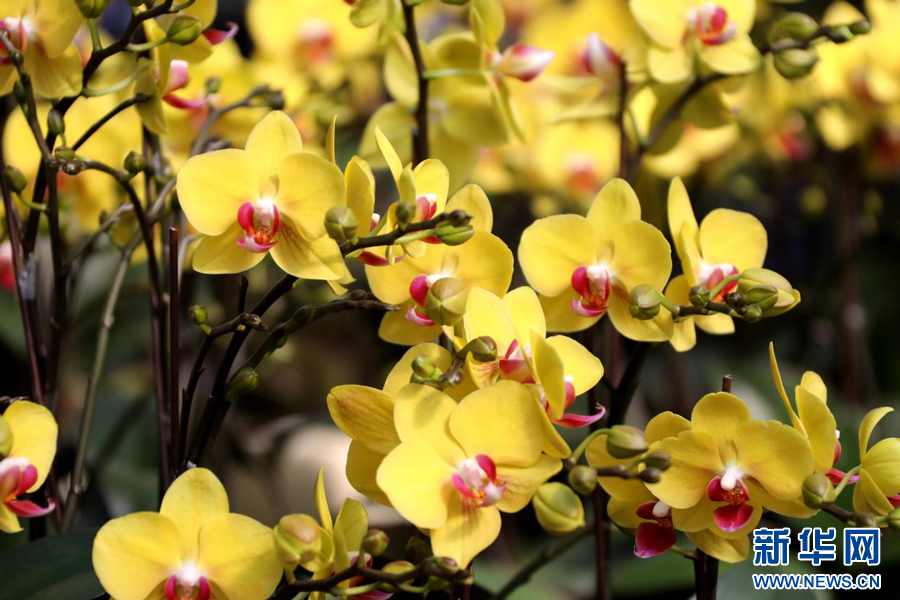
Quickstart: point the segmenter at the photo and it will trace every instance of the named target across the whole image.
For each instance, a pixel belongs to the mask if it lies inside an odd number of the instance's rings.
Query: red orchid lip
[[[227,41],[235,37],[239,30],[239,26],[233,22],[228,22],[228,30],[221,30],[209,28],[204,31],[202,35],[213,45],[218,45]]]
[[[714,512],[714,518],[717,525],[721,530],[727,533],[732,533],[739,530],[747,524],[751,517],[754,510],[753,506],[748,503],[731,504],[717,508]]]
[[[657,523],[646,522],[639,525],[636,532],[634,550],[634,554],[641,558],[649,558],[664,553],[674,546],[676,542],[676,536],[673,528],[663,526]]]

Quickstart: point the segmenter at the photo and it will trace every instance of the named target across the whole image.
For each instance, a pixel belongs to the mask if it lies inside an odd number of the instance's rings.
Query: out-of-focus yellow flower
[[[884,516],[900,505],[900,438],[886,438],[869,447],[869,441],[874,428],[882,418],[894,410],[891,406],[871,410],[862,421],[859,428],[859,453],[861,461],[858,480],[853,492],[853,508],[859,512],[869,512],[877,516]]]
[[[228,149],[192,157],[182,168],[178,176],[178,191],[181,205],[191,225],[204,235],[194,255],[193,265],[196,270],[207,273],[237,273],[255,266],[269,253],[283,270],[297,277],[330,281],[349,281],[349,274],[337,244],[325,235],[324,217],[329,208],[345,203],[345,180],[339,168],[325,159],[302,151],[302,141],[295,125],[284,113],[276,111],[264,118],[251,133],[244,150]]]
[[[586,218],[579,215],[556,215],[539,220],[526,229],[519,246],[519,259],[529,284],[541,293],[549,330],[569,332],[582,330],[591,326],[608,311],[617,330],[628,338],[644,341],[665,341],[672,336],[672,318],[666,313],[649,320],[637,320],[632,317],[628,309],[630,291],[637,285],[648,284],[660,290],[664,287],[671,272],[671,251],[668,243],[656,228],[640,220],[641,208],[637,196],[625,180],[613,179],[599,192]]]
[[[21,52],[24,59],[23,67],[31,78],[35,93],[41,97],[54,98],[78,95],[82,88],[82,67],[81,56],[73,41],[84,20],[75,2],[68,0],[4,0],[0,6],[0,20],[3,29],[13,45]],[[9,93],[18,77],[16,70],[4,48],[0,48],[0,96]]]
[[[231,24],[230,30],[226,32],[210,29],[216,17],[218,10],[218,0],[195,0],[193,3],[175,13],[169,13],[159,16],[155,20],[163,31],[169,32],[172,25],[180,16],[198,20],[201,33],[196,39],[188,44],[171,44],[172,57],[177,60],[184,60],[192,63],[201,62],[207,59],[213,54],[214,46],[231,38],[237,33],[237,25]]]
[[[638,23],[652,41],[647,60],[649,74],[658,82],[669,84],[680,83],[691,78],[700,68],[726,75],[748,74],[760,65],[760,55],[749,36],[754,21],[756,6],[755,0],[718,0],[714,3],[703,0],[672,0],[661,2],[654,0],[630,0],[630,7]]]
[[[19,496],[36,491],[42,486],[48,475],[56,453],[58,429],[56,422],[49,410],[42,406],[28,401],[15,401],[0,417],[0,532],[11,533],[22,531],[18,518],[28,518],[44,516],[54,510],[55,504],[51,501],[48,507],[42,508],[29,500],[19,499]]]
[[[169,600],[186,597],[207,600],[220,597],[263,600],[270,596],[278,584],[282,574],[282,567],[274,551],[271,529],[248,517],[231,513],[225,489],[213,473],[203,468],[193,468],[176,479],[166,493],[159,512],[138,512],[108,521],[98,532],[93,545],[93,565],[102,586],[113,597],[123,600]]]
[[[501,524],[500,512],[517,512],[528,504],[539,486],[561,469],[561,461],[542,454],[543,413],[526,387],[516,382],[502,381],[472,393],[458,404],[446,394],[427,386],[411,385],[404,389],[395,406],[395,423],[401,444],[389,453],[377,471],[377,483],[401,515],[419,528],[429,530],[435,555],[452,558],[463,568],[497,538]]]

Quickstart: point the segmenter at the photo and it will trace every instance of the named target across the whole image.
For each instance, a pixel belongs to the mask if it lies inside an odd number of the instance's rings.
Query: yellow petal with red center
[[[346,475],[350,483],[355,490],[378,503],[389,506],[390,502],[385,494],[378,486],[376,480],[376,473],[385,456],[385,455],[374,452],[362,443],[355,440],[351,442],[348,452],[346,467]]]
[[[177,478],[166,492],[161,504],[160,513],[174,523],[181,535],[181,556],[186,561],[196,561],[198,556],[198,545],[199,535],[204,525],[217,516],[229,513],[229,504],[226,492],[222,484],[212,472],[203,468],[192,468]]]
[[[629,291],[637,285],[648,284],[660,291],[664,289],[672,270],[671,247],[661,232],[651,225],[642,221],[631,221],[618,226],[613,234],[615,254],[611,262],[611,269],[616,282]]]
[[[433,387],[420,384],[410,384],[400,390],[395,401],[394,414],[394,424],[400,439],[404,442],[419,440],[427,443],[449,464],[454,465],[466,458],[463,449],[450,432],[450,418],[459,405],[448,395]]]
[[[512,253],[501,239],[486,231],[476,231],[472,237],[462,245],[448,248],[441,261],[441,271],[463,282],[467,289],[480,287],[502,297],[507,291],[512,278],[514,261]]]
[[[52,465],[57,449],[58,426],[51,412],[43,406],[29,401],[17,401],[12,403],[3,415],[12,433],[12,444],[7,457],[26,457],[37,471],[37,480],[27,491],[32,492],[38,489],[44,482]]]
[[[645,494],[640,500],[636,500],[615,498],[610,498],[607,507],[607,514],[610,519],[621,528],[626,529],[636,530],[640,524],[647,521],[637,516],[636,512],[638,507],[642,504],[648,502],[655,502],[656,500],[651,494],[644,489]]]
[[[11,534],[20,532],[23,530],[16,515],[7,507],[5,503],[0,502],[0,532],[8,533]]]
[[[341,571],[351,566],[349,552],[359,552],[362,541],[368,530],[368,514],[361,503],[352,499],[346,499],[334,523],[335,561],[335,571]]]
[[[478,337],[485,336],[492,338],[498,348],[498,358],[502,358],[509,347],[519,337],[519,333],[512,318],[511,310],[506,302],[493,293],[479,287],[474,287],[469,290],[467,304],[463,322],[467,339],[471,340]],[[529,343],[530,333],[529,329],[528,337],[522,338],[521,343]]]
[[[688,317],[683,319],[673,321],[673,334],[671,339],[669,340],[673,348],[678,352],[684,352],[693,348],[696,344],[696,329],[693,318]],[[689,304],[688,294],[690,286],[685,275],[678,275],[670,281],[665,290],[665,295],[667,299],[676,304],[681,305]]]
[[[566,398],[565,381],[565,367],[561,358],[554,348],[539,334],[532,332],[530,339],[531,361],[536,380],[540,385],[552,419],[557,419],[561,418],[565,409]]]
[[[893,511],[894,507],[881,490],[873,479],[865,470],[860,470],[859,477],[854,487],[852,503],[854,510],[858,512],[869,512],[876,516],[883,516]]]
[[[816,473],[825,474],[832,467],[835,449],[837,443],[836,420],[823,400],[801,386],[797,385],[795,395],[799,416],[812,449],[814,457],[814,468]]]
[[[144,600],[182,566],[183,560],[180,550],[182,542],[178,528],[169,518],[154,512],[139,512],[109,521],[98,531],[93,544],[92,556],[93,568],[105,591],[118,600]]]
[[[431,531],[431,543],[435,556],[452,558],[462,568],[466,567],[477,555],[493,543],[499,535],[501,524],[500,511],[494,506],[481,508],[465,502],[458,492],[451,497],[447,520],[445,524]]]
[[[497,467],[498,479],[505,484],[503,495],[496,505],[500,511],[508,513],[515,513],[526,507],[537,491],[539,487],[562,470],[562,460],[542,455],[535,464],[527,467],[511,467],[502,465]]]
[[[245,235],[243,230],[236,221],[223,234],[202,237],[196,248],[192,260],[192,268],[200,273],[213,274],[228,274],[244,272],[259,264],[265,257],[267,253],[263,252],[250,252],[237,243]]]
[[[296,124],[283,111],[273,111],[264,117],[252,130],[247,140],[245,150],[256,168],[258,187],[260,195],[266,195],[274,192],[275,188],[269,189],[275,182],[273,179],[281,175],[280,167],[281,161],[288,156],[302,151],[302,140]]]
[[[199,232],[205,235],[220,235],[236,222],[239,209],[243,203],[256,201],[259,197],[255,167],[245,151],[233,149],[226,149],[191,157],[178,172],[177,189],[180,204],[190,224]]]
[[[636,479],[626,479],[608,476],[610,477],[598,477],[598,481],[602,488],[612,497],[631,502],[643,498],[649,494],[643,483]],[[589,444],[585,454],[588,464],[595,468],[602,468],[631,463],[631,459],[619,459],[611,456],[607,450],[607,435],[601,434]]]
[[[693,429],[707,434],[713,437],[720,446],[728,446],[736,435],[736,430],[743,424],[752,418],[749,409],[743,400],[733,394],[724,392],[710,393],[700,399],[692,410],[691,421]]]
[[[510,381],[500,381],[489,387],[475,391],[461,401],[451,415],[449,424],[452,435],[462,447],[469,458],[483,453],[488,456],[497,464],[522,467],[533,465],[541,454],[543,426],[541,408],[524,385]]]
[[[691,430],[692,426],[690,421],[681,416],[669,411],[667,411],[657,415],[650,420],[647,425],[644,432],[645,438],[648,444],[671,437],[677,437],[681,432]]]
[[[721,561],[729,563],[737,563],[746,560],[749,554],[750,545],[749,536],[745,535],[738,538],[728,539],[717,534],[715,530],[709,529],[698,532],[688,533],[687,537],[699,548],[709,555]]]
[[[200,551],[197,569],[227,598],[239,598],[249,600],[265,600],[271,596],[283,576],[283,568],[274,551],[271,529],[248,517],[236,514],[222,514],[211,519],[199,533],[199,545]]]
[[[870,437],[874,428],[886,415],[894,410],[892,407],[881,407],[869,411],[860,424],[859,429],[859,456],[862,461],[866,454]]]
[[[52,59],[36,48],[24,52],[24,68],[31,77],[35,95],[46,98],[52,98],[78,96],[82,89],[82,70],[81,55],[77,47],[70,44],[63,53]]]
[[[717,0],[716,4],[726,10],[729,21],[734,22],[739,32],[748,33],[751,29],[755,21],[756,13],[756,4],[755,0]]]
[[[448,508],[452,498],[458,498],[460,494],[453,486],[451,479],[456,469],[446,462],[430,444],[420,439],[404,442],[385,457],[377,471],[376,480],[379,487],[384,491],[393,507],[406,519],[419,528],[434,529],[444,526],[448,519]]]
[[[370,288],[379,299],[390,304],[400,305],[410,299],[410,285],[417,276],[438,274],[441,270],[442,260],[448,247],[442,245],[429,247],[425,254],[419,258],[406,257],[388,266],[382,266],[376,267],[367,265],[365,269]],[[462,246],[467,245],[473,241],[471,239]]]
[[[641,205],[634,191],[626,181],[615,177],[605,184],[594,200],[587,214],[587,218],[593,226],[600,244],[605,245],[612,244],[617,229],[630,221],[641,220]]]
[[[764,261],[767,249],[767,233],[761,222],[755,217],[747,213],[726,209],[716,209],[705,217],[700,226],[700,246],[703,258],[708,264],[730,264],[740,271],[751,268],[760,268]]]
[[[283,217],[288,216],[306,240],[316,240],[326,235],[324,224],[325,215],[331,207],[345,204],[346,189],[343,175],[338,167],[325,159],[310,153],[303,152],[291,155],[281,160],[277,167],[277,176],[279,183],[276,204]]]
[[[583,317],[574,313],[571,309],[572,300],[578,298],[574,290],[570,289],[557,296],[553,297],[543,295],[539,298],[545,315],[548,331],[568,333],[581,331],[594,325],[603,316],[591,317]]]
[[[671,181],[668,193],[667,210],[668,222],[671,234],[674,240],[681,231],[691,239],[692,231],[695,236],[699,230],[699,228],[686,187],[680,177],[676,177]],[[686,229],[683,228],[687,225]]]
[[[567,336],[552,336],[546,340],[547,344],[554,349],[560,358],[564,367],[565,376],[570,377],[576,394],[579,395],[588,391],[598,384],[604,373],[604,369],[600,360],[581,344]]]
[[[574,271],[581,266],[589,266],[597,263],[599,246],[594,228],[586,218],[576,215],[556,215],[536,221],[523,232],[518,250],[518,258],[526,278],[531,286],[540,293],[547,296],[558,296],[571,290],[571,278]]]
[[[441,328],[437,325],[425,327],[413,323],[406,319],[406,314],[408,307],[414,305],[411,301],[401,306],[400,310],[386,313],[381,322],[379,329],[379,337],[383,340],[390,343],[408,346],[421,344],[434,339],[441,334]]]
[[[726,75],[740,75],[749,73],[758,69],[763,61],[759,51],[753,43],[749,35],[739,34],[728,42],[718,45],[703,45],[699,52],[700,61],[714,72]]]
[[[342,254],[335,241],[325,236],[314,241],[305,240],[289,218],[282,216],[276,244],[271,248],[270,253],[276,264],[286,273],[302,279],[331,281],[338,280],[343,281],[348,273]]]
[[[434,365],[443,371],[449,368],[452,362],[452,358],[448,350],[434,343],[423,343],[410,348],[396,364],[387,376],[383,388],[384,392],[392,396],[397,396],[402,388],[410,384],[410,380],[413,374],[412,365],[413,361],[420,356],[424,356],[431,360]]]
[[[629,339],[646,342],[656,342],[667,341],[673,336],[674,324],[671,315],[667,310],[661,309],[659,314],[651,320],[643,320],[635,319],[630,313],[628,305],[628,293],[617,285],[613,290],[607,305],[609,317],[618,332]]]
[[[662,84],[674,85],[686,81],[691,75],[693,63],[693,58],[685,46],[676,46],[668,48],[655,45],[651,45],[647,54],[648,71],[654,80]],[[676,140],[672,138],[670,142],[657,145],[657,152],[664,151],[663,145],[674,144]],[[673,134],[679,130],[677,123],[672,125],[670,130]]]
[[[427,159],[418,165],[414,171],[414,177],[416,192],[418,195],[429,194],[435,194],[435,215],[442,213],[447,203],[449,184],[449,173],[446,166],[438,160],[434,159]]]
[[[447,137],[464,144],[475,146],[496,146],[509,142],[513,134],[507,130],[503,107],[499,104],[502,100],[490,85],[462,86],[449,81],[438,85],[436,96],[444,101],[447,111],[440,124],[440,131]]]
[[[377,146],[388,166],[396,182],[399,182],[401,174],[403,170],[403,164],[393,146],[387,137],[378,126],[375,129],[375,138]]]
[[[900,438],[888,438],[878,442],[870,448],[862,462],[862,467],[876,484],[885,496],[892,496],[900,493]]]
[[[823,401],[823,402],[827,402],[827,387],[821,377],[816,372],[808,371],[803,374],[800,385],[806,390]]]
[[[352,211],[358,222],[358,235],[365,235],[369,234],[375,201],[375,180],[369,164],[355,155],[349,162],[345,170],[346,206]]]
[[[493,215],[490,201],[481,187],[470,183],[454,194],[447,204],[446,211],[451,212],[457,210],[462,210],[472,217],[469,223],[475,230],[491,232],[493,224]]]
[[[382,391],[364,386],[354,385],[344,385],[333,388],[328,395],[327,400],[328,409],[336,425],[346,434],[353,439],[361,442],[374,451],[385,455],[401,442],[394,428],[394,398]]]
[[[674,47],[681,44],[685,35],[687,26],[687,18],[692,4],[687,0],[669,0],[662,2],[655,0],[630,0],[629,6],[634,17],[643,30],[657,43],[666,47]]]
[[[801,495],[803,482],[806,477],[813,473],[814,465],[813,455],[809,443],[803,435],[793,428],[775,421],[766,421],[754,420],[743,423],[735,430],[733,443],[737,453],[739,469],[747,476],[755,479],[770,495],[779,500],[790,500]]]
[[[686,431],[673,438],[667,438],[656,443],[652,449],[669,452],[673,463],[659,483],[647,485],[648,489],[658,498],[673,508],[686,509],[696,505],[706,494],[706,489],[710,481],[724,471],[724,466],[719,454],[719,449],[714,438],[706,433],[695,431]]]

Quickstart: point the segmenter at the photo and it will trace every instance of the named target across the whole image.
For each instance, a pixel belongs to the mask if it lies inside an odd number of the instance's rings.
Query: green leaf
[[[97,530],[90,529],[49,537],[24,545],[0,556],[0,600],[91,600],[104,592],[93,570],[91,559],[93,541]]]

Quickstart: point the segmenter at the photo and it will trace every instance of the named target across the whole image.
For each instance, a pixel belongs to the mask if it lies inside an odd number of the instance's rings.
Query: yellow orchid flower
[[[675,544],[676,523],[685,524],[687,537],[706,553],[725,562],[740,562],[746,558],[749,550],[748,530],[741,531],[740,535],[732,537],[723,537],[716,526],[697,530],[684,518],[685,511],[673,508],[661,501],[648,490],[646,485],[638,479],[624,479],[616,477],[598,477],[598,482],[610,496],[608,511],[610,518],[620,527],[628,531],[635,531],[635,554],[642,558],[648,558],[665,552]],[[653,444],[662,440],[677,437],[680,433],[691,430],[691,422],[667,410],[650,420],[644,433],[647,444]],[[599,435],[586,449],[586,458],[592,467],[603,468],[631,463],[634,459],[619,459],[610,455],[606,448],[607,435]]]
[[[894,410],[891,406],[870,410],[859,426],[859,448],[860,462],[859,478],[856,482],[853,495],[853,507],[858,512],[869,512],[877,516],[884,516],[900,506],[900,438],[886,438],[869,447],[869,441],[874,428],[886,415]]]
[[[204,236],[196,250],[193,259],[194,270],[206,273],[238,273],[253,267],[269,253],[283,271],[300,278],[330,281],[348,279],[349,275],[337,244],[325,235],[324,218],[329,208],[345,203],[345,182],[340,169],[325,159],[302,151],[302,141],[295,125],[283,112],[275,111],[267,116],[252,130],[244,150],[228,149],[195,156],[187,161],[178,174],[177,189],[181,205],[190,224]]]
[[[541,294],[549,331],[579,331],[590,327],[608,311],[615,327],[623,336],[640,341],[665,341],[672,336],[672,319],[665,313],[647,321],[634,319],[629,312],[629,292],[637,285],[648,284],[662,290],[671,272],[671,253],[669,244],[656,228],[640,220],[641,212],[640,202],[628,183],[620,179],[614,179],[605,185],[596,197],[586,218],[579,215],[557,215],[538,220],[524,231],[519,247],[519,260],[529,284]]]
[[[447,395],[431,387],[413,384],[402,389],[394,408],[396,430],[401,443],[385,457],[377,472],[376,481],[398,512],[417,527],[429,530],[435,555],[452,558],[463,568],[498,537],[501,524],[500,512],[514,513],[527,506],[538,487],[561,469],[561,460],[542,454],[543,415],[527,387],[513,381],[500,381],[489,387],[473,392],[458,404]]]
[[[666,292],[667,298],[679,304],[688,304],[688,290],[701,284],[711,290],[721,286],[721,291],[711,300],[721,301],[726,294],[739,286],[736,280],[720,286],[722,281],[747,269],[762,267],[767,249],[767,234],[761,222],[753,215],[728,209],[716,209],[706,216],[698,227],[687,191],[681,179],[677,176],[670,184],[668,200],[668,217],[670,230],[676,245],[676,249],[683,266],[684,274],[673,279]],[[685,351],[693,347],[696,341],[695,325],[710,334],[728,334],[734,332],[734,324],[730,316],[722,314],[682,318],[675,323],[675,333],[671,341],[676,350]]]
[[[328,409],[335,424],[352,440],[347,456],[346,473],[348,480],[357,491],[376,502],[390,506],[388,498],[375,482],[375,474],[384,457],[400,443],[394,424],[394,406],[401,389],[409,384],[413,375],[412,362],[420,357],[425,357],[438,369],[445,371],[450,368],[453,358],[445,348],[432,343],[423,343],[410,348],[390,372],[381,390],[361,385],[344,385],[333,388],[327,398]],[[475,388],[467,378],[461,383],[448,389],[445,393],[459,401]]]
[[[206,600],[213,598],[239,598],[243,600],[264,600],[273,593],[281,578],[282,568],[274,550],[271,529],[246,516],[230,513],[226,491],[212,472],[200,467],[189,470],[175,480],[164,496],[159,513],[139,512],[111,520],[100,529],[94,541],[93,552],[94,569],[104,589],[117,600],[178,600],[182,598]]]
[[[653,79],[661,83],[672,84],[684,82],[701,68],[724,75],[746,74],[756,69],[760,63],[760,54],[748,35],[755,20],[756,0],[718,0],[711,2],[704,0],[630,0],[630,7],[638,24],[652,41],[647,58],[648,70]]]
[[[12,403],[0,417],[0,532],[11,533],[22,531],[18,517],[28,518],[46,515],[56,509],[52,500],[47,508],[42,508],[28,500],[19,500],[18,496],[38,490],[47,478],[56,453],[58,428],[52,414],[45,407],[29,401],[17,401]]]
[[[84,20],[75,2],[67,0],[4,0],[0,5],[0,26],[13,44],[22,54],[24,60],[23,67],[31,78],[35,93],[39,96],[50,98],[77,96],[82,88],[82,68],[81,55],[73,41]],[[0,95],[9,94],[18,78],[16,69],[11,63],[5,48],[0,47]]]
[[[194,0],[194,2],[175,13],[168,13],[160,16],[155,19],[161,29],[168,32],[174,21],[179,17],[187,17],[199,20],[202,34],[189,44],[171,44],[172,57],[177,60],[184,60],[191,63],[201,62],[209,58],[213,53],[214,46],[233,38],[237,32],[237,24],[231,23],[227,31],[222,31],[211,28],[218,11],[218,0]]]
[[[744,401],[732,394],[723,392],[706,395],[695,405],[691,417],[691,429],[656,442],[649,449],[669,452],[673,463],[658,483],[646,486],[660,501],[680,512],[672,514],[675,527],[683,531],[700,531],[716,528],[716,535],[733,538],[743,536],[759,522],[762,510],[780,502],[791,502],[801,497],[803,480],[814,471],[814,458],[808,440],[795,429],[775,421],[753,420]]]

